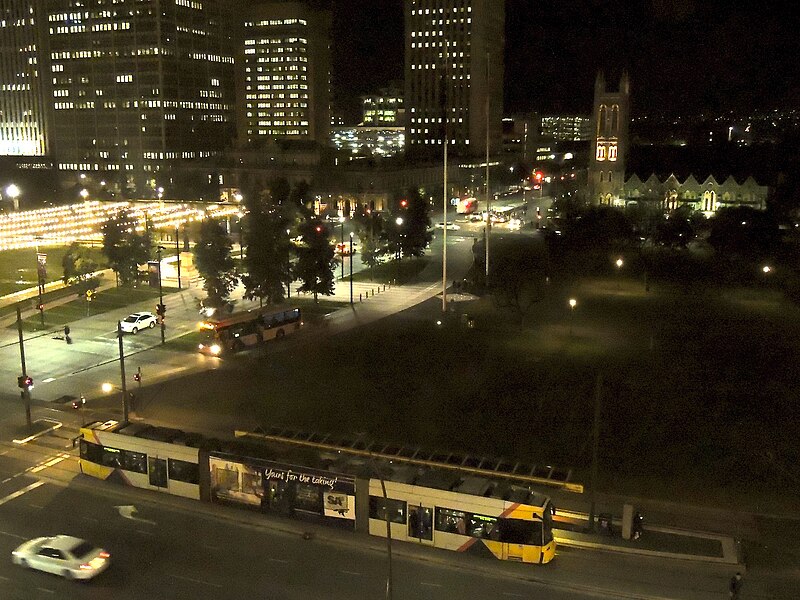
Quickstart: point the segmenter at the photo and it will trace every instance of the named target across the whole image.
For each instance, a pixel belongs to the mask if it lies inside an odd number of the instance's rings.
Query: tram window
[[[466,535],[467,514],[463,512],[450,509],[436,507],[435,527],[437,531],[441,531]]]
[[[320,487],[316,485],[298,484],[295,490],[295,508],[303,510],[308,510],[323,513],[322,504],[322,499]]]
[[[497,518],[474,514],[468,514],[467,531],[469,536],[486,539],[494,539],[498,538],[497,523]]]
[[[103,447],[101,462],[102,465],[115,468],[122,468],[122,454],[120,450],[107,447]]]
[[[138,452],[126,450],[123,450],[121,458],[122,468],[125,470],[144,474],[147,473],[147,458],[146,454]]]
[[[198,484],[199,480],[199,472],[198,465],[193,463],[174,459],[168,459],[168,474],[170,480],[178,481],[193,484]]]
[[[380,497],[370,496],[370,518],[383,520],[385,521],[387,517],[387,509],[390,522],[406,524],[406,502],[401,500],[387,499]]]
[[[541,522],[528,521],[517,519],[500,519],[498,524],[499,528],[499,539],[503,542],[519,544],[540,544],[541,536]]]
[[[542,544],[545,545],[549,543],[553,540],[553,520],[551,504],[547,503],[543,516],[542,531]]]
[[[102,463],[103,447],[100,445],[94,444],[83,439],[80,440],[80,457],[85,460],[98,464]]]

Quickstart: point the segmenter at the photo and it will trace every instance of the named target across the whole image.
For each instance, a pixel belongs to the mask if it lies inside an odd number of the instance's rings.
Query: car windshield
[[[88,542],[84,541],[80,541],[77,545],[73,547],[70,551],[76,558],[81,559],[91,553],[95,548]]]
[[[130,315],[124,319],[124,322],[130,322],[128,323],[136,322],[138,318],[138,316],[134,315]]]

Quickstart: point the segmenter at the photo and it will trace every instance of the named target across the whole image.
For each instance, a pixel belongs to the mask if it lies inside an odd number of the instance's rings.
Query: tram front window
[[[500,539],[501,542],[520,544],[531,544],[540,545],[542,537],[542,529],[541,522],[535,521],[528,521],[516,519],[499,519]]]

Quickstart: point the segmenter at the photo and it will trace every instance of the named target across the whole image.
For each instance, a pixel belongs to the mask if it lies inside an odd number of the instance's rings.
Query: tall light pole
[[[287,299],[291,297],[291,289],[290,289],[292,277],[291,276],[291,240],[287,250]],[[287,238],[289,238],[291,230],[286,228]]]
[[[117,328],[118,345],[120,365],[121,385],[123,400],[123,422],[128,423],[129,413],[128,396],[127,392],[123,343],[123,334],[120,321],[118,321]],[[163,324],[162,326],[162,341],[163,339]]]
[[[487,218],[485,246],[485,274],[486,284],[488,287],[489,273],[489,262],[490,256],[489,252],[491,227],[491,216],[489,209],[491,204],[490,183],[489,179],[490,171],[489,167],[490,153],[490,95],[488,91],[490,87],[489,81],[490,77],[490,53],[486,54],[487,65],[486,76],[487,76],[486,111],[486,154],[485,177],[487,213]]]
[[[25,357],[23,332],[22,327],[21,311],[18,304],[16,308],[18,334],[19,342],[22,377],[23,381],[27,380],[26,362]],[[21,396],[25,406],[26,420],[26,426],[30,429],[32,425],[31,416],[30,392],[27,385],[21,389]]]
[[[569,298],[570,314],[570,330],[569,328],[570,337],[573,333],[573,328],[574,312],[577,302],[575,298]]]
[[[345,276],[344,257],[344,225],[345,217],[341,215],[340,219],[340,228],[341,234],[340,238],[341,246],[340,244],[342,258],[341,265],[341,278],[343,281]]]
[[[14,210],[19,210],[19,206],[18,199],[21,192],[19,187],[16,184],[12,183],[8,185],[5,191],[7,196],[12,200]]]
[[[162,246],[157,246],[158,268],[159,301],[160,314],[160,322],[161,344],[165,344],[165,307],[163,303],[162,273],[161,267],[162,261],[162,251],[166,249]]]
[[[179,229],[179,225],[176,225],[175,232],[176,233],[175,238],[176,251],[177,261],[177,267],[178,289],[180,290],[182,289],[181,278],[181,271],[180,267],[181,263],[180,256],[180,242],[179,235],[180,231]]]
[[[617,288],[619,291],[620,287],[620,283],[621,269],[624,263],[623,259],[620,256],[615,262],[615,264],[617,268]]]
[[[354,302],[353,297],[353,241],[354,233],[350,231],[350,246],[349,250],[350,276],[350,303],[352,306]]]
[[[444,224],[443,233],[443,246],[442,255],[443,259],[442,274],[442,313],[446,315],[447,309],[447,208],[449,200],[448,185],[448,157],[449,135],[449,120],[450,116],[447,99],[447,92],[449,83],[449,72],[448,68],[449,60],[449,42],[445,40],[444,63],[444,83],[442,93],[443,97],[444,115],[444,131],[443,140],[444,144],[443,157],[443,220]]]
[[[41,254],[40,255],[38,241],[43,238],[37,236],[36,239],[37,280],[38,296],[38,308],[40,315],[41,328],[45,327],[43,298],[44,288],[46,281],[46,254]]]

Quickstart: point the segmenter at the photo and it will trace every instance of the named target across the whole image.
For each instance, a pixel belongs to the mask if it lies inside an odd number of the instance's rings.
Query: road
[[[384,540],[358,534],[160,495],[154,492],[129,489],[75,475],[76,465],[72,449],[64,447],[69,435],[39,439],[23,447],[0,444],[0,596],[5,599],[73,598],[84,599],[196,598],[237,599],[241,598],[363,600],[384,597],[387,562]],[[395,543],[393,564],[394,600],[497,598],[576,600],[586,598],[721,598],[727,573],[720,568],[679,561],[667,564],[634,556],[611,556],[600,553],[561,551],[555,562],[545,566],[521,565]],[[86,538],[109,550],[112,556],[112,568],[90,583],[77,583],[11,565],[10,552],[25,539],[62,532]],[[133,519],[123,517],[117,507],[134,505],[137,509]],[[302,531],[314,532],[312,540],[303,540]]]

